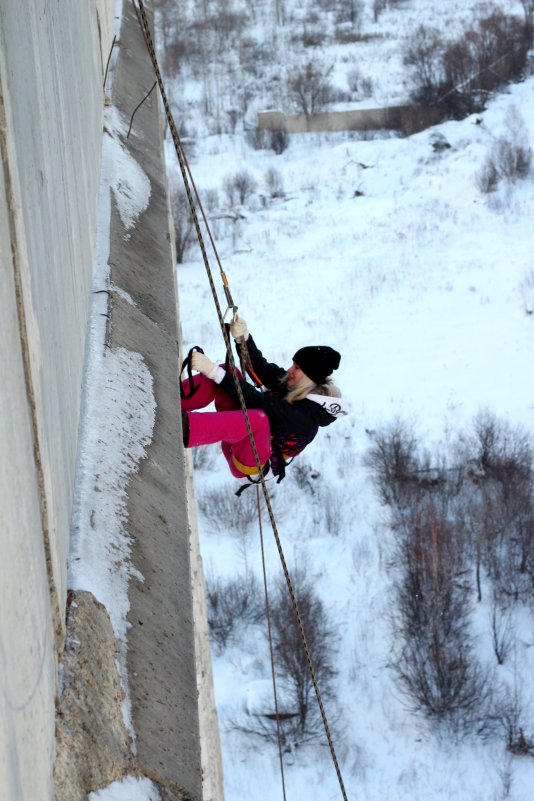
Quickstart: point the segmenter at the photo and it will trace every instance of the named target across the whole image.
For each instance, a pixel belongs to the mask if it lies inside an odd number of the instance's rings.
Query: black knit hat
[[[317,384],[324,384],[333,371],[339,367],[341,357],[340,354],[329,346],[308,346],[300,349],[296,352],[293,358],[294,363],[311,379]]]

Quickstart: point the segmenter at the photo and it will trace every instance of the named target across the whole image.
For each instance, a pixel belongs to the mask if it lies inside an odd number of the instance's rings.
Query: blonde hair
[[[320,385],[316,384],[305,375],[296,387],[289,389],[287,387],[287,373],[281,383],[286,385],[286,395],[284,400],[290,404],[292,404],[305,398],[310,394],[315,394],[333,397],[341,397],[341,391],[335,384],[334,386],[332,379],[328,378],[326,382]]]

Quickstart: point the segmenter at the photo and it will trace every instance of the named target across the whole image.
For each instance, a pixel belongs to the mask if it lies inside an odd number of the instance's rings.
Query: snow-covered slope
[[[368,433],[400,417],[413,423],[423,443],[430,446],[470,427],[478,410],[487,409],[513,425],[521,424],[534,433],[533,315],[534,271],[532,264],[534,188],[533,175],[513,184],[503,182],[494,194],[481,194],[475,178],[496,138],[504,133],[513,108],[521,114],[531,145],[534,141],[534,78],[530,78],[494,98],[479,118],[450,122],[408,138],[361,141],[345,136],[295,135],[283,155],[251,150],[240,135],[200,138],[192,167],[199,190],[220,189],[225,176],[246,167],[262,187],[267,170],[273,166],[282,176],[286,196],[261,202],[258,191],[240,211],[242,219],[219,231],[218,245],[234,298],[262,350],[272,360],[289,367],[293,353],[304,344],[330,344],[343,354],[336,380],[351,404],[351,416],[324,431],[298,460],[320,472],[314,496],[299,488],[291,476],[273,492],[283,543],[291,569],[305,562],[340,637],[335,657],[337,703],[328,711],[335,719],[341,765],[350,799],[361,801],[481,801],[504,798],[526,801],[534,796],[534,760],[507,755],[502,739],[453,743],[438,738],[421,718],[407,711],[389,663],[392,635],[388,624],[390,535],[361,460],[370,444]],[[247,683],[270,677],[264,634],[250,626],[214,662],[223,740],[227,801],[281,798],[276,747],[237,732],[232,725],[244,711]],[[192,250],[178,272],[184,348],[200,343],[211,358],[223,358],[223,345],[202,263]],[[208,574],[233,576],[261,568],[256,529],[237,540],[221,518],[217,525],[203,517],[202,548]],[[311,801],[341,797],[327,749],[314,746],[287,754],[286,781],[289,798]],[[497,668],[523,676],[527,708],[533,664],[534,618],[527,612],[522,618],[514,663]],[[199,498],[216,488],[235,489],[221,454],[212,446],[208,463],[197,469]],[[268,568],[273,579],[281,571],[268,533]],[[324,510],[326,503],[339,508],[339,522],[328,531]],[[435,153],[432,136],[439,131],[451,147]]]

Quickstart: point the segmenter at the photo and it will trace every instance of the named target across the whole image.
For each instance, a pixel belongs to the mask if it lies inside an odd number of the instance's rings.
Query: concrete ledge
[[[136,760],[139,770],[165,788],[168,801],[202,798],[202,790],[190,564],[190,550],[179,392],[178,328],[176,283],[158,94],[154,92],[136,113],[131,135],[123,144],[148,177],[151,187],[150,202],[133,229],[126,231],[116,208],[112,206],[110,249],[111,284],[122,292],[110,296],[110,348],[124,348],[140,353],[152,376],[156,407],[154,434],[145,459],[128,487],[128,520],[126,527],[133,540],[132,561],[144,580],[131,579],[129,593],[130,606],[127,654],[132,720],[136,738]],[[131,3],[125,3],[121,33],[121,45],[115,71],[113,103],[127,120],[154,81],[152,69]]]

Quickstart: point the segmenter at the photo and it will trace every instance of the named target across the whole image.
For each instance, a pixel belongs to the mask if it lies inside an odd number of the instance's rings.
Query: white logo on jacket
[[[335,397],[314,394],[310,394],[305,397],[310,400],[317,403],[321,406],[332,416],[336,418],[348,415],[349,411],[348,405],[344,399]]]

